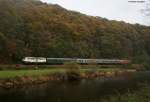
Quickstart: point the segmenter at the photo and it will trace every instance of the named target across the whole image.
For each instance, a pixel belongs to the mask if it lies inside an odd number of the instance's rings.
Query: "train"
[[[39,64],[54,65],[62,65],[66,63],[72,63],[72,62],[83,65],[86,64],[95,64],[106,65],[110,65],[119,64],[123,65],[131,63],[131,62],[130,60],[118,59],[93,59],[77,58],[53,58],[37,57],[24,57],[22,60],[23,64]]]

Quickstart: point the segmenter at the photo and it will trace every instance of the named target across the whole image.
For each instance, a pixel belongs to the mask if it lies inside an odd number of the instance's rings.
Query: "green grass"
[[[63,68],[52,68],[50,69],[44,69],[30,70],[8,70],[0,71],[0,79],[11,78],[19,77],[26,76],[37,76],[50,74],[57,73],[63,73],[67,70]],[[96,68],[98,69],[90,68],[83,68],[78,70],[81,72],[87,72],[102,71],[111,71],[118,70],[118,68],[110,68],[102,69],[98,68],[100,69]]]
[[[42,70],[19,70],[5,71],[0,71],[0,79],[9,78],[19,77],[24,76],[37,76],[50,74],[58,72],[63,72],[66,70],[62,69],[57,70],[59,69],[44,69]]]

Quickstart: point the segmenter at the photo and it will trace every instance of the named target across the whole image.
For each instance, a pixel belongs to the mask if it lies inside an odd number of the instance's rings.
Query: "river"
[[[139,83],[141,83],[146,82],[144,81],[150,82],[150,72],[137,72],[132,75],[125,78],[121,77],[117,78],[102,78],[88,79],[84,79],[80,81],[68,82],[62,81],[64,82],[58,81],[52,81],[48,83],[39,85],[28,86],[20,87],[13,89],[0,89],[0,102],[100,102],[100,100],[109,95],[128,92],[126,91],[130,90],[133,91],[138,89],[139,87]]]

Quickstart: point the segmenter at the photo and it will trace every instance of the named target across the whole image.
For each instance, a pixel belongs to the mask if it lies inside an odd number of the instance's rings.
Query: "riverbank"
[[[150,102],[150,86],[149,85],[145,85],[145,87],[140,87],[142,88],[138,90],[133,92],[130,92],[130,89],[127,93],[120,95],[122,94],[114,95],[110,96],[105,99],[102,101],[99,102]]]
[[[22,87],[20,86],[29,85],[40,84],[55,80],[59,80],[61,81],[68,80],[70,81],[75,80],[88,79],[100,77],[113,77],[124,76],[129,77],[131,73],[135,71],[136,70],[132,70],[110,69],[95,69],[97,70],[89,69],[81,69],[77,71],[72,71],[64,69],[46,69],[42,70],[37,69],[39,70],[20,70],[4,71],[0,71],[0,87],[5,88]]]

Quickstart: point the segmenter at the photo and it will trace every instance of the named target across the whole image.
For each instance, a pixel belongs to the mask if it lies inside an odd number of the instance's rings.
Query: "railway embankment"
[[[42,70],[29,70],[22,72],[24,71],[9,71],[9,73],[7,72],[0,72],[0,87],[3,88],[11,88],[20,87],[28,85],[33,85],[45,83],[52,81],[73,81],[85,79],[100,78],[110,78],[117,77],[130,78],[130,76],[136,71],[134,70],[104,70],[90,71],[86,69],[86,70],[75,71],[71,70],[71,71],[62,70],[58,71]],[[2,77],[2,73],[5,74],[3,73],[7,74],[7,77],[4,77],[5,75]],[[15,75],[10,75],[13,74]]]

